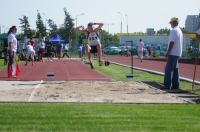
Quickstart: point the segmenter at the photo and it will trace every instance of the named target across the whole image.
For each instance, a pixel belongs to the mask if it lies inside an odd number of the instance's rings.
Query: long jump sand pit
[[[113,81],[77,81],[55,82],[47,82],[39,81],[33,82],[1,81],[0,92],[0,101],[3,102],[73,102],[96,103],[194,103],[190,98],[182,98],[176,94],[168,93],[165,91],[160,90],[139,82],[129,81],[131,82]]]

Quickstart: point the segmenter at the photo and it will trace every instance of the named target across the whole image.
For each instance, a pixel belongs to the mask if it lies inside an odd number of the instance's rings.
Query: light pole
[[[108,26],[108,32],[109,34],[110,26],[112,26],[114,25],[114,23],[109,23],[107,24]]]
[[[127,19],[127,35],[129,32],[129,19],[127,14],[125,14],[125,15]]]
[[[42,15],[43,13],[45,24],[45,32],[46,36],[44,37],[46,37],[48,33],[47,32],[47,24],[48,20],[45,13],[43,11]]]
[[[8,28],[4,25],[2,25],[2,29],[4,29],[4,34],[7,32],[5,30]]]
[[[78,21],[78,17],[81,16],[86,15],[83,13],[79,14],[77,14],[75,18],[76,22],[76,27],[77,29]]]
[[[123,23],[122,22],[123,14],[120,12],[116,12],[121,15],[121,27],[120,31],[122,34],[122,30],[123,26],[122,28]]]
[[[75,18],[76,22],[76,29],[78,26],[78,17],[81,16],[86,15],[83,13],[79,13],[81,14],[77,14]],[[78,35],[76,31],[76,40],[78,44]]]
[[[1,24],[0,26],[0,35],[1,33]]]

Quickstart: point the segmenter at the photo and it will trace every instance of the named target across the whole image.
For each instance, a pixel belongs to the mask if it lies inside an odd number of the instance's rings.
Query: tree
[[[31,37],[32,35],[29,22],[28,19],[28,17],[24,15],[22,18],[19,18],[20,22],[21,27],[20,25],[22,32],[23,30],[23,35],[28,36],[26,37]]]
[[[107,31],[103,30],[101,32],[101,39],[102,43],[104,46],[105,47],[109,45],[110,44],[112,44],[116,46],[119,46],[119,39],[118,35],[113,35],[108,33]]]
[[[166,28],[165,29],[161,29],[157,31],[158,36],[159,35],[163,35],[167,34],[168,35],[170,31],[170,29]]]
[[[49,29],[50,33],[50,36],[54,35],[58,33],[58,29],[56,24],[55,23],[51,18],[50,20],[49,18],[48,23],[50,30]]]
[[[46,30],[46,28],[43,21],[41,16],[38,10],[37,15],[36,25],[37,31],[37,35],[35,36],[40,37],[45,37],[47,35]]]
[[[70,40],[75,38],[74,26],[74,22],[72,21],[74,21],[71,17],[69,13],[65,7],[64,10],[65,17],[63,26],[59,29],[59,33],[60,32],[62,37],[67,40]]]

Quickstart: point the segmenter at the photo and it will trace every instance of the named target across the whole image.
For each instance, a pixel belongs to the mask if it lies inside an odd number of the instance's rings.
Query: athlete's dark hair
[[[92,26],[94,24],[91,22],[87,24],[89,25],[87,26]]]

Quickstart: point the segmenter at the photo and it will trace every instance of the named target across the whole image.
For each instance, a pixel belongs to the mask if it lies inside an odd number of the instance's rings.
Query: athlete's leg
[[[91,55],[91,51],[90,53],[91,49],[91,48],[89,44],[86,45],[86,50],[90,64],[91,68],[94,69],[93,63]]]
[[[99,64],[101,67],[102,63],[102,50],[100,42],[98,45],[97,43],[97,53],[99,61]]]
[[[90,50],[91,52],[91,48],[89,44],[86,45],[86,50],[88,57],[89,61],[92,62],[91,54]]]

